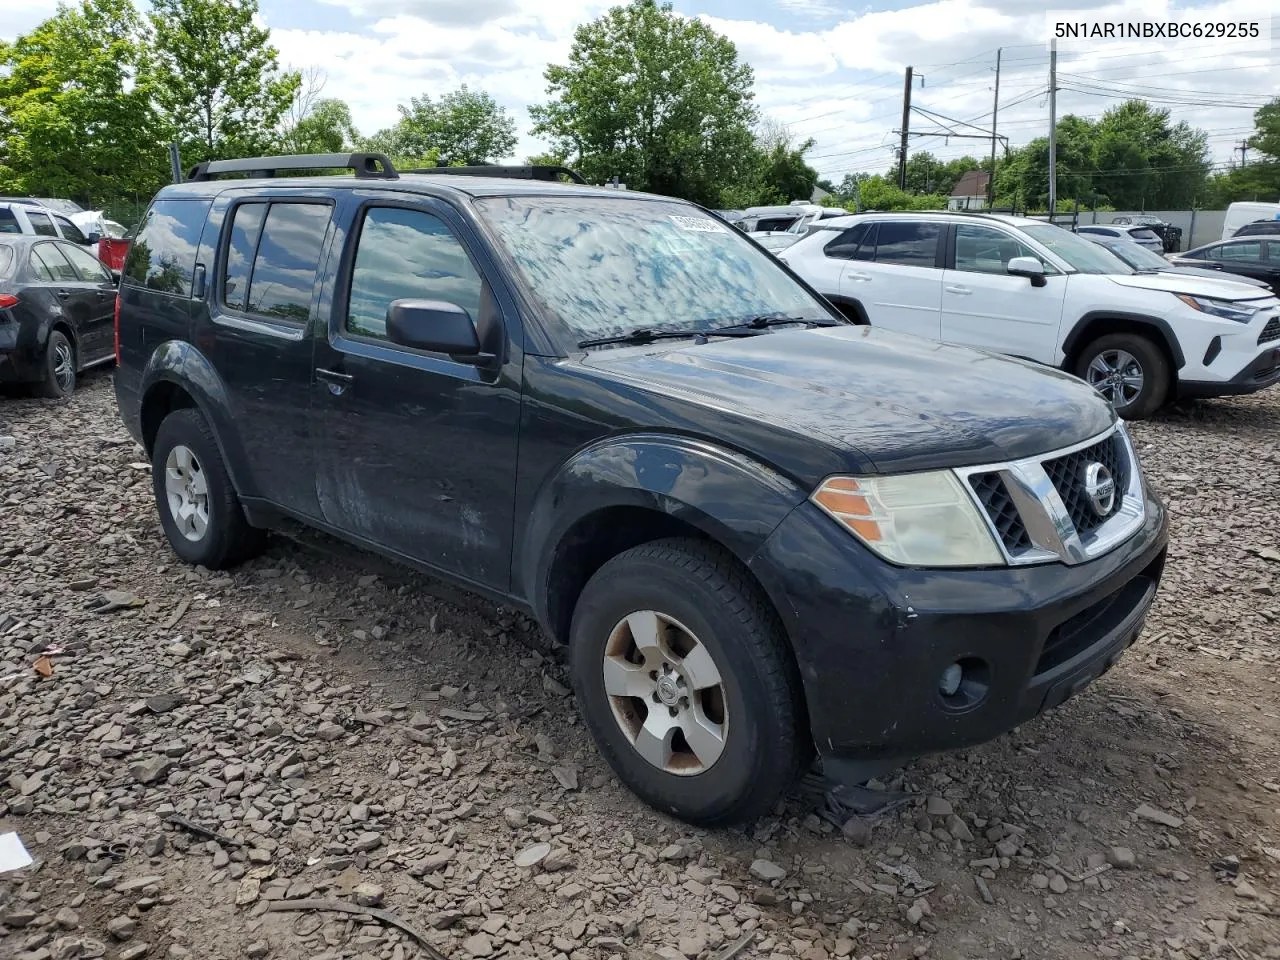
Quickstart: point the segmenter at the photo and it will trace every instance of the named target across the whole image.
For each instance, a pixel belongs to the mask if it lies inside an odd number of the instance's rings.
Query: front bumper
[[[1261,353],[1230,380],[1220,382],[1188,379],[1180,379],[1178,386],[1178,398],[1206,398],[1254,393],[1280,382],[1280,344]]]
[[[1073,567],[1060,564],[981,570],[925,570],[895,567],[880,560],[808,502],[795,509],[753,558],[750,566],[775,602],[790,636],[803,679],[813,738],[827,767],[840,767],[843,780],[860,781],[923,754],[984,742],[1065,701],[1114,664],[1139,633],[1164,569],[1168,525],[1162,503],[1148,490],[1143,524],[1135,534],[1105,556]],[[959,662],[967,677],[956,696],[945,697],[939,689],[944,670]]]

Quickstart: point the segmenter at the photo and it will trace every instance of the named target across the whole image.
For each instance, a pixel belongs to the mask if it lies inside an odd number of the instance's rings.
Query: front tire
[[[1118,415],[1127,420],[1145,419],[1154,413],[1164,402],[1169,393],[1171,382],[1170,365],[1160,348],[1148,338],[1137,334],[1119,333],[1100,337],[1087,346],[1077,361],[1075,373],[1096,389],[1102,396],[1111,401]]]
[[[767,812],[793,781],[811,753],[799,678],[784,634],[765,598],[733,558],[715,545],[684,538],[655,541],[625,551],[604,564],[584,588],[574,612],[570,638],[572,678],[581,710],[599,749],[620,779],[649,805],[696,825],[713,826],[753,820]]]
[[[171,412],[160,425],[152,451],[153,490],[164,531],[172,549],[184,562],[212,569],[224,569],[240,562],[260,551],[265,541],[264,532],[249,525],[226,470],[211,427],[198,410],[188,408]]]
[[[77,378],[77,363],[75,347],[65,333],[60,330],[55,329],[50,332],[42,360],[41,377],[37,389],[41,396],[53,399],[64,399],[72,395],[75,389]]]

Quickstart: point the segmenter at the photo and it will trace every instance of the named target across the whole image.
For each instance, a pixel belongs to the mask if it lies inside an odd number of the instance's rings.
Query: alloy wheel
[[[604,684],[616,722],[636,751],[650,764],[670,774],[689,776],[700,774],[711,768],[724,752],[728,730],[727,705],[722,675],[710,651],[688,628],[669,616],[651,609],[631,613],[614,627],[605,646],[602,668]]]
[[[185,538],[194,542],[203,539],[209,524],[208,489],[205,475],[197,458],[189,447],[180,444],[173,447],[166,458],[165,471],[165,491],[169,509],[176,526]]]
[[[1093,358],[1087,369],[1087,382],[1117,407],[1127,406],[1137,400],[1144,387],[1144,373],[1138,360],[1129,352],[1119,349],[1110,349],[1101,352]]]
[[[60,390],[64,393],[70,392],[74,386],[75,378],[75,370],[74,353],[69,343],[64,339],[57,339],[53,347],[54,378]]]

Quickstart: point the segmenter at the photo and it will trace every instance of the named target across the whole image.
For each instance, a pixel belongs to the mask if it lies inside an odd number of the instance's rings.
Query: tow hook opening
[[[985,661],[976,657],[963,657],[946,667],[942,672],[938,681],[938,692],[944,706],[949,710],[958,711],[971,709],[982,703],[988,695],[990,688],[990,665]]]

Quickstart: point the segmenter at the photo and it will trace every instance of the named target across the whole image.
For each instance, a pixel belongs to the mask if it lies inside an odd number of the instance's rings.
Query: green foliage
[[[474,165],[509,157],[517,143],[515,123],[488,93],[474,91],[463,85],[457,90],[446,94],[434,103],[429,96],[411,98],[409,106],[400,105],[401,119],[393,129],[392,138],[398,152],[412,156],[423,156],[433,149],[445,163],[452,165]]]
[[[1081,206],[1109,205],[1116,209],[1187,209],[1203,194],[1210,165],[1206,134],[1184,123],[1170,124],[1168,110],[1153,108],[1144,101],[1132,100],[1108,110],[1098,122],[1069,115],[1060,120],[1057,129],[1057,191],[1059,198],[1080,201]],[[1039,138],[1012,153],[999,165],[996,181],[997,206],[1016,197],[1019,205],[1044,209],[1048,198],[1048,138]]]
[[[277,50],[270,44],[269,30],[256,26],[257,0],[151,0],[150,20],[154,34],[153,85],[159,108],[182,146],[184,164],[215,158],[257,155],[271,151],[277,141],[277,131],[301,84],[299,73],[279,71]]]
[[[1280,162],[1280,97],[1277,97],[1254,113],[1255,134],[1249,139],[1249,146],[1267,157],[1271,161]]]
[[[65,6],[29,33],[9,43],[0,42],[0,188],[6,192],[69,197],[90,205],[122,193],[147,195],[168,178],[163,126],[153,104],[153,91],[145,74],[146,27],[130,0],[86,0],[78,7]]]
[[[859,180],[859,186],[862,209],[879,211],[934,210],[945,210],[947,206],[947,196],[940,194],[913,194],[902,190],[896,183],[896,176],[892,179],[884,176],[874,175]]]
[[[743,208],[752,206],[788,203],[794,200],[809,200],[817,183],[817,172],[805,162],[804,156],[815,144],[811,138],[797,144],[785,125],[766,120],[760,126],[743,175],[740,180],[725,186],[721,192],[720,202],[724,208]]]
[[[1260,155],[1247,164],[1211,178],[1202,205],[1206,207],[1217,208],[1236,201],[1259,201],[1280,202],[1280,98],[1276,98],[1254,113],[1255,134],[1249,139],[1249,146]]]
[[[759,160],[751,128],[756,118],[752,89],[753,72],[738,56],[735,46],[701,21],[676,15],[669,3],[659,5],[655,0],[635,0],[577,28],[567,65],[549,65],[545,72],[549,102],[533,108],[534,134],[549,137],[554,151],[572,159],[571,164],[590,181],[603,182],[616,175],[630,187],[683,198],[718,207],[734,185],[751,181]]]
[[[325,153],[340,152],[354,144],[358,137],[352,119],[349,106],[342,100],[334,98],[324,98],[316,101],[308,113],[292,129],[290,138],[284,144],[291,153]]]
[[[980,161],[969,155],[949,161],[940,161],[926,150],[908,154],[906,169],[906,192],[913,194],[932,194],[948,196],[964,174],[972,170],[984,170],[989,168],[989,161]],[[897,184],[898,174],[896,164],[883,175],[887,182]]]

